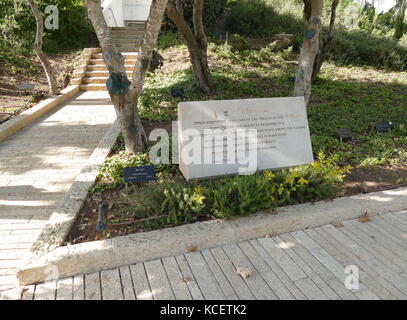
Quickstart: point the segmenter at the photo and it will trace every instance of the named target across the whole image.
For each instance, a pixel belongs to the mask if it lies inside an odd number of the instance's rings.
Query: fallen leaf
[[[272,232],[272,233],[266,235],[265,237],[267,238],[271,238],[277,236],[277,233],[276,232]]]
[[[332,223],[332,225],[336,228],[340,228],[344,227],[343,224],[339,223]]]
[[[359,217],[358,221],[362,223],[369,222],[372,220],[368,217],[368,213],[366,212],[360,217]]]
[[[250,277],[251,273],[249,269],[244,267],[238,267],[236,271],[236,274],[240,276],[244,279],[248,279],[246,278]]]
[[[198,248],[198,247],[194,245],[191,245],[186,247],[187,251],[192,252],[196,252]]]
[[[185,283],[190,281],[192,280],[188,277],[183,277],[180,279],[182,282],[186,282]]]

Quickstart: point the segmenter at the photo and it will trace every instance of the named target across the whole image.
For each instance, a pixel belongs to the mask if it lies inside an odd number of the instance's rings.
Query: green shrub
[[[91,40],[95,40],[93,29],[86,17],[86,8],[84,0],[37,0],[36,3],[40,11],[46,18],[45,9],[47,5],[57,5],[59,10],[59,29],[53,30],[44,29],[44,50],[48,52],[55,53],[61,50],[82,47],[88,44]],[[36,26],[35,19],[26,1],[20,0],[2,0],[0,12],[0,27],[1,33],[0,42],[3,42],[8,47],[21,52],[30,53],[35,39]]]
[[[222,219],[229,219],[248,215],[264,209],[272,208],[274,204],[271,193],[269,182],[264,174],[260,173],[248,176],[239,176],[230,178],[226,178],[223,184],[215,183],[212,186],[212,208],[214,217]]]
[[[302,36],[306,27],[306,23],[302,17],[302,6],[299,5],[292,1],[248,0],[237,0],[231,7],[229,16],[226,24],[229,32],[236,33],[250,37],[268,37],[275,34],[286,33],[294,35],[293,41],[293,45],[296,50],[300,48],[302,41]]]
[[[367,65],[379,68],[404,71],[407,70],[407,47],[403,46],[389,38],[381,37],[373,35],[365,31],[357,30],[353,30],[337,29],[334,33],[334,37],[328,57],[328,59],[340,64]]]
[[[136,220],[143,219],[139,224],[145,231],[199,221],[203,219],[233,219],[237,217],[249,215],[262,210],[273,209],[279,206],[318,200],[333,197],[340,189],[340,185],[345,174],[349,172],[350,167],[341,168],[337,164],[338,156],[327,157],[324,153],[320,153],[317,161],[311,164],[274,172],[269,171],[259,172],[253,175],[228,177],[212,181],[187,183],[182,178],[169,182],[148,185],[143,187],[133,187],[135,192],[125,197],[128,204],[125,210],[133,216]]]

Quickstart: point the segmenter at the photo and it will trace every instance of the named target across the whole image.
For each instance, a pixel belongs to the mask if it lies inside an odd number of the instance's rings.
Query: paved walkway
[[[258,239],[185,254],[74,277],[28,287],[23,294],[23,299],[131,299],[310,299],[407,299],[407,211],[371,217],[371,222],[362,223],[357,220],[347,221],[335,226],[330,225],[283,234],[274,237]],[[359,289],[348,290],[344,284],[350,275],[345,272],[345,268],[353,265],[358,267]],[[243,279],[235,273],[238,267],[248,268],[252,275],[247,279]]]
[[[4,141],[0,143],[0,291],[13,286],[15,282],[14,271],[26,256],[28,250],[55,209],[66,193],[93,151],[115,120],[115,111],[106,92],[85,92],[79,94],[73,99],[51,111]]]

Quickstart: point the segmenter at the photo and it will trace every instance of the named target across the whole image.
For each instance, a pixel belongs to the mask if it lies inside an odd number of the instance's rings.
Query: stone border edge
[[[407,187],[400,188],[325,201],[288,206],[279,208],[276,214],[264,212],[232,221],[222,221],[218,220],[202,222],[143,233],[135,234],[80,244],[56,247],[52,250],[30,261],[25,265],[19,268],[16,275],[20,286],[43,282],[47,279],[49,268],[57,268],[59,278],[108,269],[124,265],[137,263],[172,255],[186,253],[186,246],[196,246],[199,250],[276,234],[284,233],[358,218],[366,212],[371,216],[392,212],[407,210]]]
[[[46,113],[64,102],[79,92],[79,85],[72,85],[62,90],[60,95],[49,98],[44,100],[40,102],[36,105],[29,109],[21,113],[14,118],[9,120],[4,123],[0,125],[0,142],[6,139]]]

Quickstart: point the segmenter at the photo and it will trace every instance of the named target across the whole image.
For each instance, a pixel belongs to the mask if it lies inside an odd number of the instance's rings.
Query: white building
[[[122,27],[126,26],[130,22],[134,22],[147,21],[151,4],[151,0],[105,0],[102,4],[104,16],[107,23],[109,27]]]

